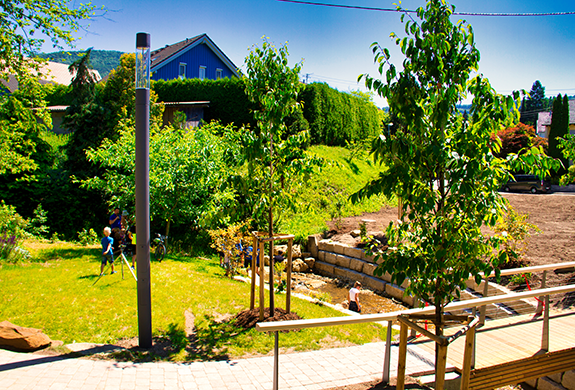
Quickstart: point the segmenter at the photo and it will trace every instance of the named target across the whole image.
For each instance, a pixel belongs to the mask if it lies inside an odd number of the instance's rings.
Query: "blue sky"
[[[369,44],[375,41],[390,49],[392,62],[399,66],[403,59],[389,35],[392,31],[402,35],[403,29],[397,13],[345,9],[295,4],[269,0],[217,0],[195,1],[104,0],[93,4],[106,6],[109,11],[106,16],[92,21],[88,31],[80,31],[76,49],[90,48],[134,52],[136,32],[150,32],[153,50],[206,32],[238,67],[242,68],[249,48],[255,44],[260,44],[264,35],[277,44],[287,42],[292,64],[303,59],[302,78],[308,75],[309,81],[323,81],[342,91],[365,89],[356,82],[358,75],[364,73],[377,74]],[[575,96],[575,15],[538,17],[505,17],[453,16],[453,22],[463,18],[473,26],[481,56],[479,71],[487,77],[498,92],[506,94],[519,89],[529,90],[535,80],[540,80],[549,96],[564,93]],[[574,0],[545,1],[535,0],[458,0],[453,2],[457,11],[490,13],[497,12],[520,13],[567,12],[575,11]],[[324,0],[325,3],[387,8],[394,8],[394,1],[358,0]],[[414,9],[425,4],[424,0],[404,0],[401,5],[407,9]],[[380,98],[375,104],[384,105]],[[43,51],[53,51],[49,46]]]

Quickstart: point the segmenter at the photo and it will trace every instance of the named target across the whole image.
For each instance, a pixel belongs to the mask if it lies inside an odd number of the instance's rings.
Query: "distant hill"
[[[109,74],[111,70],[116,68],[120,63],[120,58],[123,53],[124,52],[108,50],[92,50],[90,60],[91,68],[97,70],[103,78]],[[54,62],[65,64],[71,64],[83,55],[86,51],[59,51],[61,52],[43,53],[38,53],[38,57],[47,59]]]

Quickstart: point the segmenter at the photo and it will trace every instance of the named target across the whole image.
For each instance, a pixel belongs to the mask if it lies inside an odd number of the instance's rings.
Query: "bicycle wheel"
[[[160,243],[156,246],[154,253],[155,260],[160,262],[163,260],[166,253],[166,249],[164,245]]]

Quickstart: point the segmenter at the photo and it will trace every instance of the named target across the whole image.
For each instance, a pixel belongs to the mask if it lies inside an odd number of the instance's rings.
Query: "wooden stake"
[[[398,355],[398,366],[397,379],[396,390],[404,390],[405,380],[406,360],[407,348],[407,344],[408,326],[404,322],[400,322],[400,339]]]
[[[287,268],[286,273],[286,309],[287,313],[291,313],[291,280],[292,260],[292,256],[293,238],[288,240]]]
[[[264,243],[262,240],[259,244],[259,272],[260,278],[259,276],[260,290],[260,297],[259,301],[260,305],[259,317],[259,321],[264,321],[264,313],[265,297],[264,286],[265,282],[264,265],[263,252],[264,254]]]

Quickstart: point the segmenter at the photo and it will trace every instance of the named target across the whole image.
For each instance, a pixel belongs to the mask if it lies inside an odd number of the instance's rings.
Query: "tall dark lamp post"
[[[136,84],[135,121],[136,129],[135,138],[136,160],[135,176],[137,251],[137,292],[138,312],[139,346],[143,348],[152,348],[151,299],[150,262],[150,223],[149,200],[149,126],[150,108],[149,104],[150,96],[150,56],[151,38],[149,33],[136,33],[136,71],[135,80]]]

